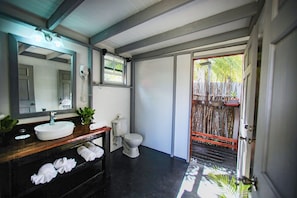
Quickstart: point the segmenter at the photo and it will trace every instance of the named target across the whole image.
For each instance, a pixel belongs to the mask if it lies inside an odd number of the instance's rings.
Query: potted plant
[[[237,93],[234,91],[233,90],[230,94],[231,97],[228,97],[228,99],[225,103],[225,105],[230,106],[239,106],[239,98],[237,98]]]
[[[2,145],[6,145],[7,141],[6,134],[12,130],[14,126],[18,123],[18,120],[16,119],[11,118],[9,115],[5,116],[6,115],[0,115],[0,131],[1,143]]]
[[[235,100],[238,101],[239,99],[237,97],[237,93],[234,91],[232,91],[230,95],[231,95],[231,100]]]
[[[83,107],[85,108],[80,108],[77,110],[77,114],[81,117],[82,124],[85,125],[90,125],[93,119],[94,119],[93,116],[95,112],[95,109],[93,109],[89,107]]]

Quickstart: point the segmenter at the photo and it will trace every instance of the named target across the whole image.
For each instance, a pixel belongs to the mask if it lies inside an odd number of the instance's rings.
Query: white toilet
[[[119,116],[114,120],[112,121],[112,125],[113,135],[116,137],[121,137],[122,139],[123,150],[123,154],[131,158],[135,158],[139,156],[139,151],[138,146],[142,143],[143,139],[143,138],[140,134],[134,133],[130,133],[128,130],[127,124],[127,120],[124,118],[120,118]]]

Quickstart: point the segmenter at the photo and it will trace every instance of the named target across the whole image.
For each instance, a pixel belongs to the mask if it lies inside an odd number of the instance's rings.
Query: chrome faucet
[[[55,121],[55,116],[57,112],[50,112],[50,125],[54,125]]]

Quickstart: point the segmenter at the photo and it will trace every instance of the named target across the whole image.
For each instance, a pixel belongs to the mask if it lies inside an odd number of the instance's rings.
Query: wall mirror
[[[76,106],[76,86],[75,81],[76,56],[76,52],[56,47],[49,42],[45,43],[42,42],[38,43],[33,40],[9,34],[9,47],[10,81],[10,97],[11,115],[15,118],[25,118],[49,115],[49,112],[56,111],[58,114],[65,113],[75,112]]]

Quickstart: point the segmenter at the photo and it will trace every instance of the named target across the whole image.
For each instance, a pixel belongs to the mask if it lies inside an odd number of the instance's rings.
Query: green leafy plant
[[[1,133],[5,133],[11,131],[13,128],[18,122],[18,120],[16,119],[11,118],[8,114],[7,116],[2,116],[0,119],[0,131]]]
[[[237,94],[235,91],[231,91],[230,95],[231,95],[232,98],[236,98]]]
[[[234,176],[231,176],[227,174],[220,174],[212,172],[208,174],[208,177],[219,186],[222,190],[222,194],[220,195],[218,195],[218,197],[223,198],[227,198],[231,197],[238,198],[249,198],[249,193],[251,188],[251,184],[244,184],[241,181],[237,184]]]
[[[77,114],[81,116],[82,124],[85,125],[91,124],[92,120],[94,119],[93,116],[95,112],[95,109],[93,109],[89,107],[83,107],[85,108],[80,108],[76,110]]]

